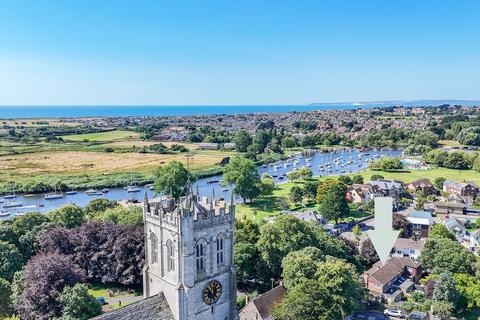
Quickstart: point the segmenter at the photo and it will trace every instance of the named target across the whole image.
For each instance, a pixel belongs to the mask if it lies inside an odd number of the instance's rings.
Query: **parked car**
[[[384,314],[390,316],[396,317],[398,318],[402,318],[403,316],[402,311],[398,309],[386,309],[385,311],[384,309]]]
[[[97,297],[96,299],[99,304],[101,305],[105,305],[107,304],[105,298],[103,297]]]
[[[415,311],[409,314],[408,319],[413,320],[427,320],[427,314],[428,313]]]

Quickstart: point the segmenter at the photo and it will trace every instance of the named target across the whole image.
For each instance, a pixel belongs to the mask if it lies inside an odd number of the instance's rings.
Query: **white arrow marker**
[[[392,217],[393,199],[390,197],[375,197],[375,229],[367,231],[367,233],[382,263],[385,264],[400,232],[400,231],[393,230],[392,223]]]

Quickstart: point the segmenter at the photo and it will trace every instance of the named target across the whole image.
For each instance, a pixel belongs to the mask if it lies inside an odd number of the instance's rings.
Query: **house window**
[[[150,235],[151,253],[151,262],[152,264],[157,263],[158,259],[158,244],[157,237],[153,231]]]
[[[217,265],[221,265],[224,264],[224,252],[223,248],[224,244],[224,239],[223,235],[219,235],[217,238],[216,243],[216,255]]]
[[[175,269],[175,260],[174,247],[172,241],[168,240],[166,245],[167,249],[167,270],[170,271],[174,271]]]
[[[197,242],[195,251],[196,255],[196,268],[197,272],[201,272],[205,271],[205,242],[201,240],[198,242]]]

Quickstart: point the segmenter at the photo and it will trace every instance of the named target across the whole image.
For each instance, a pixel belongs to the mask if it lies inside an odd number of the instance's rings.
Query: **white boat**
[[[45,194],[44,197],[45,200],[50,200],[59,199],[64,197],[63,193],[47,193],[49,194]]]
[[[10,215],[10,213],[8,212],[0,211],[0,217],[6,217]]]
[[[224,188],[223,187],[222,192],[226,192],[230,189],[227,188]]]
[[[127,186],[127,187],[126,191],[130,193],[139,192],[142,190],[137,186],[133,185],[131,186]]]
[[[108,188],[104,188],[100,191],[103,193],[107,193],[111,190]]]
[[[65,192],[66,195],[72,195],[77,194],[77,191],[72,191],[74,190]]]
[[[8,208],[21,207],[22,206],[22,202],[4,202],[3,206],[4,208]]]
[[[93,195],[99,192],[95,189],[89,189],[84,192],[88,195]]]
[[[13,199],[17,197],[17,195],[15,194],[7,194],[9,195],[5,195],[4,198],[5,199]]]

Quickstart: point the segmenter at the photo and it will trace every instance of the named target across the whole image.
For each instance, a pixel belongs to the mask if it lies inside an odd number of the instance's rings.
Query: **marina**
[[[275,183],[284,183],[288,181],[288,174],[303,167],[310,168],[315,176],[331,176],[354,173],[367,168],[370,160],[378,159],[382,156],[401,156],[401,150],[372,150],[365,152],[353,149],[326,153],[314,150],[291,154],[286,160],[259,166],[257,169],[260,175],[267,173],[273,177]],[[45,212],[59,208],[67,204],[73,204],[84,206],[93,199],[104,198],[112,200],[136,202],[142,201],[145,191],[149,197],[156,196],[152,185],[141,186],[134,184],[128,186],[106,189],[72,190],[65,192],[56,192],[45,195],[41,194],[10,194],[0,198],[0,210],[8,214],[0,215],[0,219],[6,219],[32,211]],[[233,187],[222,185],[222,174],[197,180],[194,184],[194,190],[198,190],[200,195],[209,197],[214,194],[226,198],[230,197]]]

